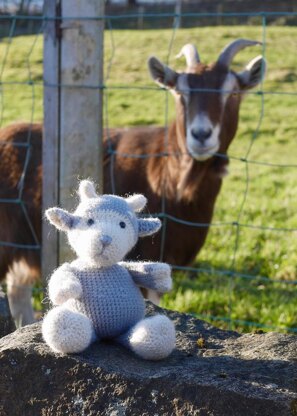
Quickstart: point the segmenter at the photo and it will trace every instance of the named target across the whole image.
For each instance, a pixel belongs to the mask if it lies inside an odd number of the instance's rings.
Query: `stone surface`
[[[0,338],[10,333],[15,330],[15,326],[12,318],[10,312],[7,298],[0,286]]]
[[[297,415],[297,336],[278,333],[240,335],[234,332],[223,331],[187,315],[164,311],[176,324],[178,336],[177,348],[169,358],[160,362],[148,362],[140,359],[122,347],[110,342],[95,343],[81,355],[65,356],[53,353],[42,341],[39,323],[18,330],[0,340],[0,416],[57,416],[61,415],[82,416],[106,415],[111,416],[179,415],[260,416]],[[153,313],[158,309],[148,304],[148,313]]]

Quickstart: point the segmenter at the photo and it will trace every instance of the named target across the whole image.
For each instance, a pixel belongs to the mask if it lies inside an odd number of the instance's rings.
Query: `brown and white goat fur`
[[[251,61],[242,72],[237,73],[229,68],[234,56],[239,50],[259,43],[247,40],[239,39],[226,47],[213,65],[201,64],[198,53],[193,45],[185,45],[180,54],[186,56],[187,68],[185,72],[177,73],[154,57],[148,59],[149,70],[154,80],[160,85],[169,89],[173,93],[176,103],[176,118],[168,129],[151,127],[109,130],[105,132],[104,145],[104,192],[122,195],[129,193],[143,193],[148,198],[148,213],[160,213],[164,209],[169,216],[196,223],[209,224],[212,218],[215,202],[221,188],[228,161],[225,156],[237,129],[240,104],[245,91],[260,84],[265,71],[265,60],[260,56]],[[16,198],[25,158],[25,150],[21,147],[15,147],[14,143],[26,142],[28,133],[31,129],[31,156],[25,178],[23,198],[38,238],[41,238],[41,192],[42,180],[41,151],[42,125],[15,124],[0,130],[1,152],[0,182],[0,198]],[[40,272],[40,252],[0,246],[0,279],[7,278],[9,300],[14,318],[24,325],[32,321],[33,315],[27,291]],[[173,221],[169,217],[166,224],[162,261],[177,265],[189,265],[194,259],[206,240],[208,226],[192,227]],[[22,210],[16,204],[0,203],[0,241],[28,244],[35,243]],[[162,232],[153,241],[143,240],[129,256],[135,259],[160,260]],[[110,149],[115,153],[111,158]]]

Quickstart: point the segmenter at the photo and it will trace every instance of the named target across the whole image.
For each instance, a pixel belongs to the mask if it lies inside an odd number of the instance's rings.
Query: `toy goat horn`
[[[88,180],[84,180],[80,182],[80,183],[78,192],[81,200],[93,198],[99,197],[97,196],[95,188],[94,183]]]
[[[126,201],[131,208],[136,212],[140,212],[145,206],[147,202],[147,200],[145,196],[141,194],[135,194],[131,196],[129,196],[126,200]]]

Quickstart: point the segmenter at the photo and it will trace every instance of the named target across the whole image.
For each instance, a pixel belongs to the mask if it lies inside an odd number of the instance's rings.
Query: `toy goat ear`
[[[151,235],[155,233],[160,229],[161,225],[161,221],[157,218],[149,218],[147,219],[138,219],[138,228],[139,236],[142,237]]]
[[[131,196],[129,196],[126,200],[126,201],[130,207],[131,208],[136,212],[140,212],[145,206],[147,202],[147,200],[145,196],[141,194],[135,194]]]
[[[84,180],[80,182],[79,189],[78,191],[81,201],[86,199],[95,198],[98,196],[96,193],[95,187],[93,183],[94,182],[92,182],[88,180]]]
[[[75,216],[64,210],[60,208],[51,208],[46,210],[45,214],[49,221],[58,229],[64,231],[68,231],[73,227],[75,220]]]
[[[264,78],[266,71],[266,63],[265,59],[261,56],[257,56],[257,57],[250,61],[246,67],[245,70],[237,74],[238,77],[240,82],[243,89],[248,89],[256,87]]]

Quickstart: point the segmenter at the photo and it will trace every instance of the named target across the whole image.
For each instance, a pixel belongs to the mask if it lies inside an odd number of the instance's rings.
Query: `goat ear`
[[[148,218],[146,219],[138,219],[138,233],[140,237],[148,236],[153,234],[157,232],[160,229],[161,225],[161,221],[157,218]]]
[[[64,210],[60,208],[51,208],[46,210],[45,214],[49,221],[59,230],[65,231],[69,231],[73,226],[75,221],[75,216]]]
[[[159,85],[163,87],[170,88],[174,88],[176,84],[178,76],[178,73],[159,61],[156,57],[150,57],[148,61],[148,66],[150,74],[154,81]]]
[[[95,188],[94,183],[88,180],[84,180],[80,182],[79,189],[78,191],[81,201],[84,200],[92,198],[96,198],[97,196]]]
[[[237,74],[238,77],[242,88],[244,89],[248,89],[253,88],[256,86],[264,79],[266,70],[266,63],[265,59],[261,56],[258,56],[251,61],[249,62],[244,71],[241,72]]]
[[[131,196],[129,196],[126,200],[126,201],[131,208],[136,212],[140,212],[145,206],[147,202],[147,200],[145,196],[141,194],[135,194]]]

